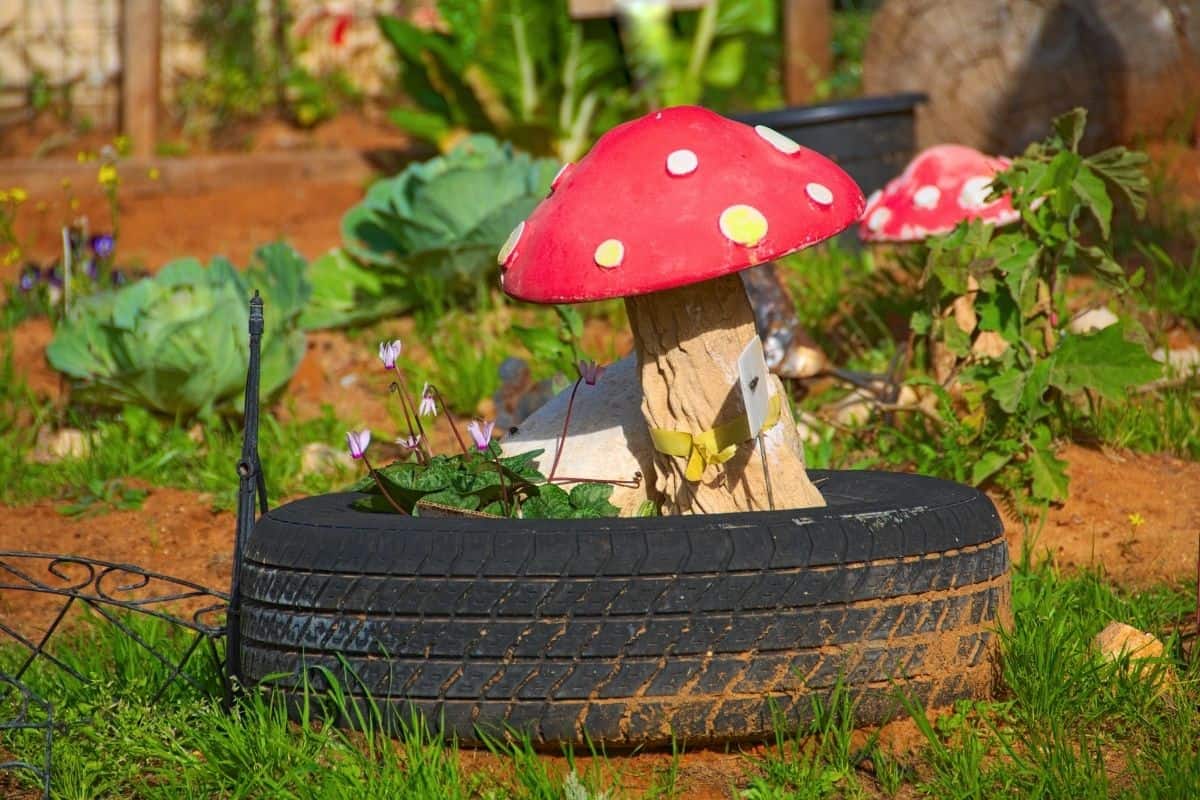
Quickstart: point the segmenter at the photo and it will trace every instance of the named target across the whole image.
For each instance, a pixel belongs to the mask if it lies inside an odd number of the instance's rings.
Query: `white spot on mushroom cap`
[[[721,214],[718,221],[721,233],[732,242],[748,247],[756,245],[765,237],[768,229],[768,222],[764,215],[757,209],[752,206],[744,204],[738,204],[727,207]]]
[[[497,263],[501,265],[506,265],[510,259],[523,233],[525,226],[525,222],[521,221],[513,230],[501,248],[497,256]]]
[[[875,189],[868,197],[866,201],[865,208],[870,209],[879,201],[882,196],[882,189]]]
[[[832,204],[834,199],[832,191],[827,187],[822,184],[814,182],[809,182],[805,188],[806,194],[816,203],[827,206]]]
[[[918,208],[929,210],[935,209],[940,200],[941,193],[937,186],[930,185],[925,185],[917,189],[913,196],[913,204]]]
[[[877,232],[885,226],[891,218],[892,213],[887,207],[882,207],[875,210],[868,218],[868,229],[873,232]]]
[[[796,142],[790,138],[767,126],[761,125],[757,125],[754,129],[757,134],[776,149],[785,154],[789,155],[794,154],[800,150],[801,146]]]
[[[671,152],[667,157],[666,166],[668,173],[673,176],[685,176],[695,171],[698,166],[698,157],[692,150],[686,149],[680,149]]]
[[[597,265],[603,268],[610,269],[620,266],[623,261],[625,253],[625,248],[621,240],[611,238],[599,243],[594,252],[594,260]]]
[[[958,203],[962,208],[972,210],[981,208],[986,204],[986,200],[992,188],[992,179],[988,176],[976,176],[966,180],[963,185],[958,198]]]

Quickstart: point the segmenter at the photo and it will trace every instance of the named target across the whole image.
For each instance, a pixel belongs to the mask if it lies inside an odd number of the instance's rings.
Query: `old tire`
[[[525,732],[537,743],[589,741],[610,746],[756,738],[769,734],[778,716],[803,721],[840,681],[856,700],[859,723],[879,723],[897,712],[897,689],[933,706],[989,695],[994,679],[997,623],[1008,617],[1008,554],[999,518],[989,499],[974,489],[926,477],[893,473],[812,471],[829,504],[828,508],[683,517],[550,521],[408,518],[353,511],[348,493],[309,497],[272,510],[259,521],[248,540],[240,586],[240,657],[244,679],[254,683],[270,677],[284,692],[325,688],[330,674],[352,695],[373,697],[379,707],[407,718],[414,710],[464,743],[509,728]]]

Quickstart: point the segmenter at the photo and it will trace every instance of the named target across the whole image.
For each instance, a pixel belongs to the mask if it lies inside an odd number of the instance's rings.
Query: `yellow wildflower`
[[[1131,526],[1136,529],[1143,525],[1146,522],[1140,513],[1135,512],[1128,515],[1128,521]]]
[[[19,204],[28,199],[28,194],[22,187],[15,187],[10,190],[9,195],[13,202]]]
[[[118,180],[118,172],[114,165],[105,163],[100,167],[97,174],[98,182],[103,186],[107,187],[116,184]]]
[[[148,172],[148,176],[150,180],[158,180],[160,177],[160,171],[158,167],[151,167]]]

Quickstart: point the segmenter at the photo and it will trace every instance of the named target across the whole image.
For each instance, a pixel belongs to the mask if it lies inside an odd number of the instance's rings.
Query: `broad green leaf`
[[[987,385],[995,401],[1005,413],[1014,414],[1020,404],[1027,381],[1027,374],[1019,369],[1009,369],[1000,372],[988,381]]]
[[[973,466],[970,481],[972,486],[978,486],[1001,469],[1012,460],[1012,454],[991,451],[983,453]]]
[[[1086,128],[1087,116],[1087,109],[1080,107],[1076,107],[1070,111],[1055,118],[1052,122],[1053,129],[1070,151],[1077,151],[1078,147]]]
[[[1113,207],[1104,180],[1093,172],[1085,165],[1078,170],[1072,183],[1072,187],[1085,207],[1089,209],[1099,225],[1103,237],[1106,241],[1110,237],[1111,221]]]
[[[1110,400],[1122,400],[1128,389],[1162,376],[1162,366],[1151,358],[1142,345],[1125,339],[1125,325],[1119,323],[1091,334],[1064,336],[1053,355],[1049,382],[1068,393],[1089,389]]]
[[[1052,502],[1063,502],[1067,497],[1069,480],[1066,471],[1066,462],[1056,457],[1049,431],[1045,426],[1037,426],[1027,448],[1027,456],[1032,476],[1032,493],[1035,498]]]

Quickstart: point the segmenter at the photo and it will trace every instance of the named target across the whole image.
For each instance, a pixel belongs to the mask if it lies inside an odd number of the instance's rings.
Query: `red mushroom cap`
[[[504,290],[513,297],[540,303],[580,302],[645,294],[708,280],[790,253],[835,235],[859,218],[865,199],[855,182],[833,162],[766,127],[751,127],[696,106],[666,108],[607,131],[579,163],[566,166],[555,179],[550,194],[512,234],[499,255]]]
[[[1010,167],[1011,161],[1002,157],[989,157],[969,147],[947,144],[928,148],[911,161],[902,174],[871,195],[859,225],[859,237],[865,241],[911,242],[950,231],[961,221],[978,218],[996,225],[1005,225],[1020,218],[1007,195],[986,203],[994,174]]]

